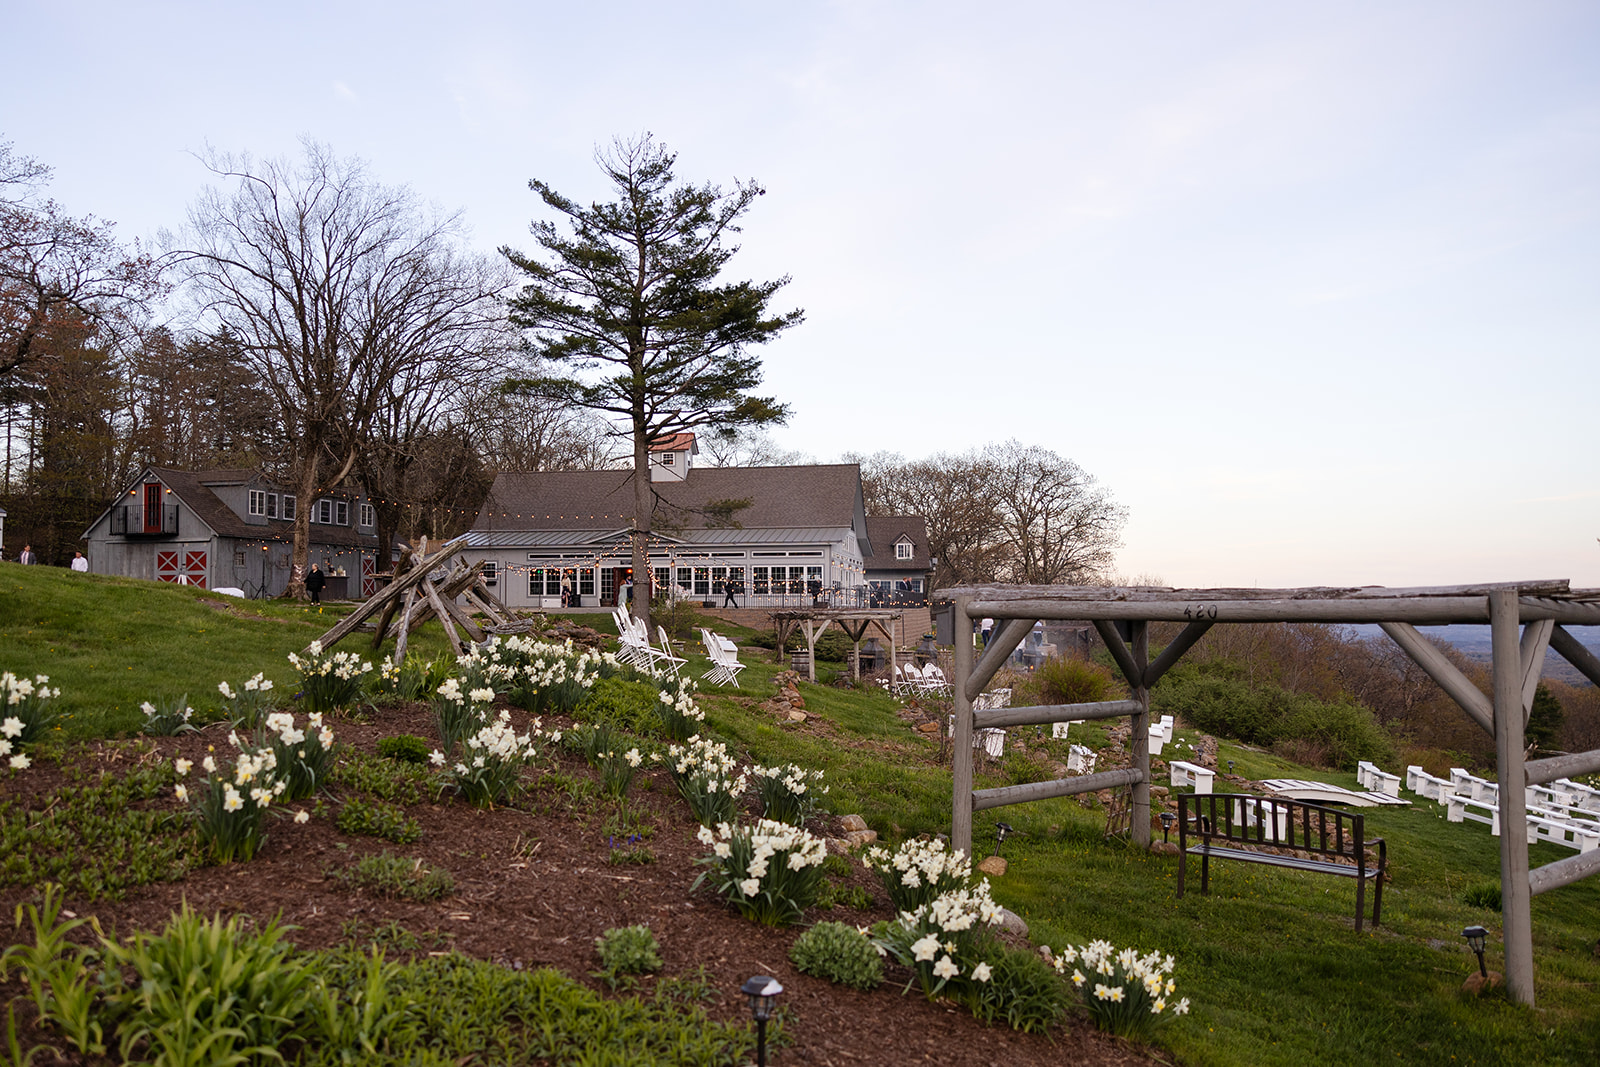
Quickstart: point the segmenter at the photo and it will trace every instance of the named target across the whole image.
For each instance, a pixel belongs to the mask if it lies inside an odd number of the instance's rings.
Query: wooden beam
[[[1215,623],[1209,620],[1190,622],[1172,641],[1167,644],[1154,662],[1144,671],[1143,682],[1145,688],[1152,688],[1159,680]]]
[[[1494,734],[1493,706],[1490,700],[1436,647],[1430,643],[1408,623],[1386,621],[1380,623],[1380,628],[1398,645],[1470,716],[1488,733]]]
[[[1100,619],[1094,619],[1093,624],[1131,688],[1139,688],[1143,678],[1143,668],[1137,663],[1111,621]]]
[[[1143,777],[1137,769],[1129,767],[1069,778],[987,789],[971,793],[971,805],[974,812],[1002,806],[1074,795],[1138,783]]]
[[[1134,846],[1148,849],[1151,842],[1150,808],[1149,699],[1149,683],[1144,680],[1150,672],[1148,623],[1143,620],[1132,623],[1132,655],[1139,679],[1132,692],[1132,700],[1140,705],[1139,710],[1130,717],[1131,738],[1129,742],[1131,767],[1139,772],[1139,777],[1132,784],[1130,834]]]
[[[404,604],[396,636],[396,643],[391,655],[391,661],[397,665],[403,662],[415,611],[420,598],[416,594],[416,589],[413,587],[406,590],[404,596]]]
[[[459,658],[464,652],[461,640],[452,623],[452,619],[446,610],[437,590],[431,580],[425,578],[420,584],[420,588],[441,624],[455,655]]]
[[[1497,591],[1489,594],[1494,680],[1493,716],[1497,763],[1502,893],[1502,926],[1506,989],[1512,1000],[1532,1006],[1535,999],[1526,808],[1521,654],[1519,646],[1519,606],[1515,591]]]
[[[1559,624],[1553,628],[1550,637],[1550,644],[1571,665],[1597,686],[1600,686],[1600,659]]]
[[[971,619],[965,598],[958,598],[954,601],[952,618],[953,632],[959,638],[955,641],[952,660],[953,702],[952,812],[951,847],[971,857],[972,837],[972,818],[974,809],[972,736],[973,732],[972,698],[968,694],[974,666],[971,640],[960,640],[959,635],[971,633]]]
[[[1519,649],[1521,672],[1521,693],[1525,726],[1531,716],[1532,704],[1540,678],[1554,622],[1548,619],[1528,623],[1524,626]]]
[[[995,600],[974,603],[974,610],[996,619],[1026,617],[1032,619],[1191,622],[1201,616],[1217,623],[1297,622],[1374,623],[1396,620],[1418,625],[1487,622],[1487,611],[1481,598],[1420,598],[1413,600],[1257,600],[1196,602],[1133,600],[1101,601],[1049,600]],[[1561,618],[1553,608],[1546,617]]]
[[[391,601],[403,595],[406,590],[413,587],[427,572],[424,567],[431,569],[443,561],[452,557],[464,547],[464,541],[459,538],[448,543],[433,556],[403,578],[398,577],[387,587],[367,600],[327,632],[319,639],[325,651],[357,628],[360,623]]]
[[[1565,858],[1540,867],[1529,872],[1528,880],[1530,895],[1535,895],[1573,883],[1600,871],[1600,849]]]
[[[1066,705],[1034,705],[978,710],[974,712],[976,728],[994,728],[1106,719],[1136,714],[1145,709],[1138,700],[1120,700]]]
[[[1485,597],[1495,591],[1513,591],[1521,597],[1562,597],[1593,592],[1588,590],[1572,590],[1567,578],[1441,586],[1401,587],[1368,586],[1269,588],[1243,587],[1207,587],[1036,585],[994,583],[936,589],[933,595],[941,599],[968,596],[976,615],[976,609],[995,599],[1026,600],[1042,598],[1055,600],[1140,602],[1248,600],[1267,601],[1300,600],[1381,600],[1456,597]]]
[[[1585,752],[1565,754],[1525,763],[1524,768],[1525,781],[1528,786],[1547,784],[1560,779],[1589,774],[1600,773],[1600,749]]]
[[[1012,654],[1031,630],[1035,619],[1008,619],[1002,621],[998,629],[991,632],[991,637],[966,684],[966,689],[969,700],[975,699]]]

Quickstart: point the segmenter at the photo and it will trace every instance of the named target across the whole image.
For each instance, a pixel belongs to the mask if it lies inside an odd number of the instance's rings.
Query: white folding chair
[[[667,634],[663,626],[658,626],[658,633],[661,644],[661,650],[655,654],[659,661],[667,664],[669,668],[675,675],[687,660],[674,654]]]

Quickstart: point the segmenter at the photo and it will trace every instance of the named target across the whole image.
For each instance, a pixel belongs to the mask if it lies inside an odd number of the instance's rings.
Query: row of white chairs
[[[923,670],[908,661],[903,667],[897,663],[894,667],[894,681],[891,691],[900,696],[924,695],[938,697],[946,697],[953,694],[953,688],[946,678],[941,668],[935,663],[929,663]]]
[[[702,642],[713,667],[700,677],[714,684],[738,687],[737,676],[745,667],[737,659],[737,647],[728,639],[705,628],[701,628]]]
[[[617,626],[619,638],[618,660],[653,674],[659,674],[663,668],[676,674],[686,660],[674,653],[664,628],[657,626],[660,648],[654,647],[650,641],[648,630],[642,622],[632,617],[624,608],[613,608],[613,616]]]
[[[1591,800],[1600,801],[1600,792],[1565,778],[1547,785],[1529,786],[1525,800],[1527,842],[1547,841],[1584,853],[1600,849],[1600,802],[1593,808],[1586,806]],[[1497,784],[1458,768],[1452,768],[1450,779],[1439,778],[1426,773],[1419,765],[1407,766],[1405,781],[1407,788],[1444,806],[1450,822],[1476,821],[1490,826],[1493,836],[1501,833]]]

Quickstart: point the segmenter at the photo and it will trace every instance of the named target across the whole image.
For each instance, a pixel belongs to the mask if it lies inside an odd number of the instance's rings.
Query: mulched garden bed
[[[798,973],[788,961],[788,948],[802,928],[767,928],[742,920],[706,888],[690,892],[706,849],[694,837],[697,827],[663,771],[637,775],[627,805],[651,829],[642,842],[652,862],[612,862],[630,846],[604,830],[615,804],[553,785],[537,786],[514,807],[483,811],[447,798],[409,805],[405,812],[421,825],[421,839],[408,845],[341,833],[334,825],[338,790],[308,824],[275,818],[260,854],[252,862],[194,869],[181,881],[140,886],[117,901],[69,899],[66,907],[124,935],[136,929],[159,929],[184,900],[199,913],[244,914],[262,922],[276,915],[294,927],[290,939],[306,949],[373,940],[422,952],[456,951],[515,968],[553,967],[600,990],[593,940],[608,928],[646,923],[658,937],[667,975],[693,974],[699,967],[725,998],[710,1010],[720,1020],[749,1018],[738,988],[751,974],[773,974],[786,987],[781,1002],[787,1046],[768,1052],[772,1064],[938,1063],[946,1066],[1171,1063],[1170,1055],[1103,1035],[1079,1018],[1043,1037],[983,1025],[955,1007],[900,992],[909,974],[891,965],[885,986],[865,994]],[[454,879],[454,894],[431,904],[389,900],[351,886],[336,875],[363,856],[387,851],[446,869]],[[200,759],[214,745],[220,762],[232,761],[224,727],[178,737],[102,742],[72,750],[79,771],[118,770],[140,760]],[[433,736],[432,712],[420,704],[383,708],[369,721],[330,719],[340,744],[373,753],[380,738],[403,733]],[[41,759],[30,771],[0,777],[0,797],[42,807],[73,785],[56,765]],[[854,862],[847,883],[870,892],[874,906],[866,912],[840,906],[808,913],[808,920],[864,924],[892,916],[877,878]],[[0,886],[0,914],[9,917],[17,903],[37,898],[36,886]],[[562,751],[556,761],[569,778],[593,777],[582,758]],[[24,1046],[51,1038],[31,1029],[32,1008],[17,1000]],[[842,837],[830,819],[812,830]],[[19,982],[0,987],[8,998],[22,995]],[[148,804],[178,810],[176,798]],[[546,729],[568,725],[546,719]]]

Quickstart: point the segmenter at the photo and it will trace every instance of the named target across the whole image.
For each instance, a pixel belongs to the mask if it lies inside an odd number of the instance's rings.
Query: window
[[[253,516],[266,516],[266,499],[268,494],[264,491],[250,490],[248,494],[248,515]]]
[[[497,561],[487,560],[483,563],[482,575],[485,585],[492,587],[497,585],[498,575],[498,565]]]
[[[702,597],[709,596],[711,592],[710,571],[708,567],[694,567],[693,595]]]
[[[608,567],[601,570],[600,577],[601,581],[600,590],[600,595],[603,601],[611,602],[615,600],[616,593],[615,582],[615,571]]]
[[[349,526],[349,509],[347,501],[340,500],[335,502],[335,521],[337,525],[345,526]]]
[[[654,581],[655,591],[659,593],[670,589],[671,583],[671,568],[667,567],[654,567]]]
[[[369,528],[375,526],[375,515],[373,507],[367,503],[361,503],[359,514],[360,519],[359,524],[362,527]]]
[[[276,493],[266,493],[266,516],[269,518],[278,518],[279,495]]]
[[[669,467],[674,466],[675,460],[675,453],[669,451],[661,454],[661,465]]]
[[[333,525],[333,501],[329,498],[322,498],[316,503],[312,518],[317,523],[327,525]]]
[[[912,560],[914,553],[914,547],[912,543],[908,541],[903,540],[896,543],[895,547],[897,560]]]
[[[692,569],[688,567],[677,567],[677,581],[678,591],[687,592],[691,591],[692,575]]]
[[[296,516],[296,496],[284,493],[281,498],[282,511],[281,518],[285,520],[293,520]]]
[[[752,570],[752,593],[759,595],[767,595],[769,588],[769,582],[768,578],[769,568],[765,566],[754,566]]]
[[[577,592],[582,596],[593,596],[595,592],[595,570],[591,568],[580,569]]]

